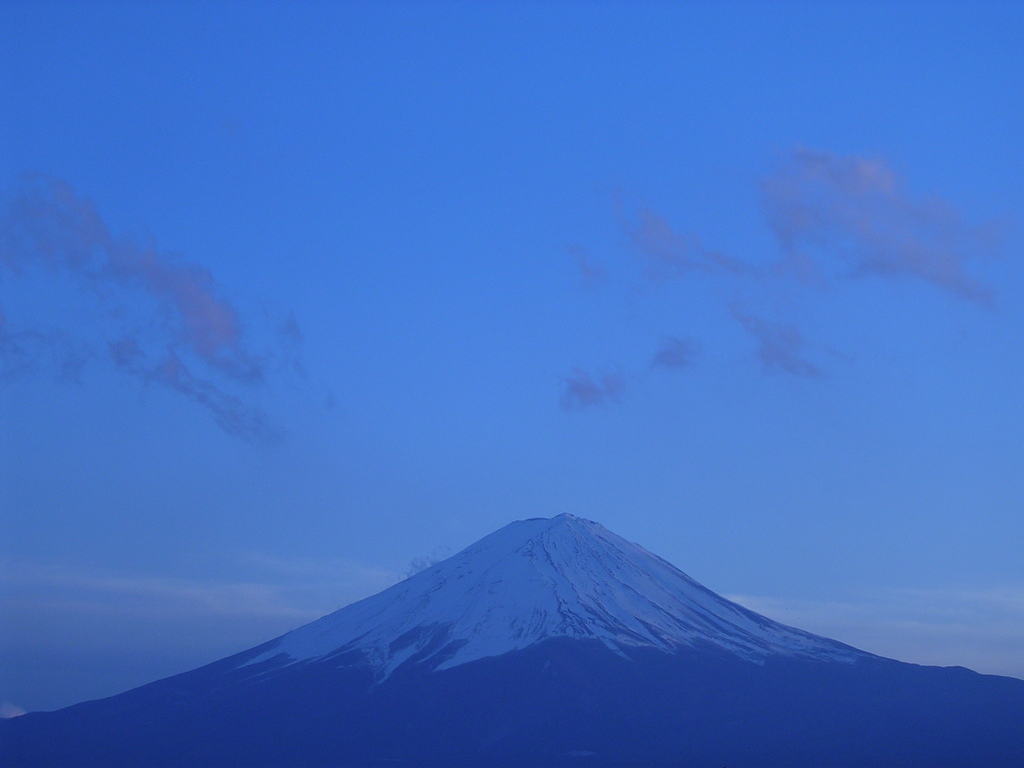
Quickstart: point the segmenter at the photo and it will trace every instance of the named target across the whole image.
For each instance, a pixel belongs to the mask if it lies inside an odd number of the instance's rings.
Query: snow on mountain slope
[[[669,652],[704,642],[749,659],[758,660],[774,654],[849,662],[869,655],[834,641],[776,623],[712,593],[667,562],[593,522],[570,515],[513,522],[457,554],[376,595],[353,604],[278,638],[248,664],[274,658],[290,663],[318,660],[349,651],[362,651],[383,677],[408,660],[442,669],[520,649],[553,637],[596,639],[615,651],[646,646]]]

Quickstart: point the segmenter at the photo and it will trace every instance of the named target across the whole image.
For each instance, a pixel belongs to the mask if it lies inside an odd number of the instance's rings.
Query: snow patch
[[[279,638],[272,649],[246,662],[253,665],[284,653],[290,663],[319,660],[337,653],[361,650],[383,679],[405,662],[424,663],[439,670],[529,647],[543,640],[559,637],[593,639],[620,653],[631,648],[646,647],[668,652],[707,643],[755,662],[775,654],[852,662],[867,655],[848,646],[778,623],[716,595],[667,562],[593,522],[570,515],[517,521],[486,537],[457,554],[376,595],[346,607]]]

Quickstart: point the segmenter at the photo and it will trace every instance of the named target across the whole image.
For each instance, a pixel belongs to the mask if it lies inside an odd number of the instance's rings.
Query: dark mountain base
[[[320,766],[436,768],[634,766],[815,766],[985,766],[1024,766],[1024,681],[977,674],[961,668],[927,668],[871,657],[853,664],[774,659],[760,665],[708,650],[669,655],[646,649],[625,660],[594,641],[550,640],[528,649],[434,673],[409,664],[378,686],[360,657],[336,658],[331,662],[278,668],[268,663],[235,671],[233,658],[116,696],[51,713],[32,714],[0,723],[0,762],[5,766],[141,767],[146,766],[313,768]]]

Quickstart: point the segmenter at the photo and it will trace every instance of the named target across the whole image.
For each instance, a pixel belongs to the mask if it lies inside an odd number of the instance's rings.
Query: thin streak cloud
[[[1024,664],[1020,652],[1020,628],[1024,619],[1024,589],[1003,588],[987,590],[952,589],[944,590],[909,589],[878,591],[838,601],[797,600],[747,595],[728,595],[729,599],[780,621],[834,638],[871,652],[917,663],[935,665],[965,665],[984,673],[1024,676]]]

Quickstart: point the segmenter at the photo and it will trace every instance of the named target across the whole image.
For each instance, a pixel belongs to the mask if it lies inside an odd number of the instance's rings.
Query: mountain
[[[267,644],[248,664],[275,659],[286,664],[316,662],[341,652],[360,651],[384,679],[407,661],[440,670],[526,648],[553,637],[597,641],[620,654],[642,647],[668,652],[704,644],[750,659],[779,655],[851,661],[864,654],[851,648],[771,621],[714,594],[665,561],[592,522],[570,515],[535,519],[510,524],[454,556],[381,593],[336,612]]]
[[[389,589],[236,656],[122,694],[51,713],[33,713],[0,723],[0,758],[4,766],[410,766],[768,766],[1024,766],[1024,681],[953,668],[922,667],[882,658],[770,620],[720,597],[665,561],[588,520],[564,515],[515,522]]]

